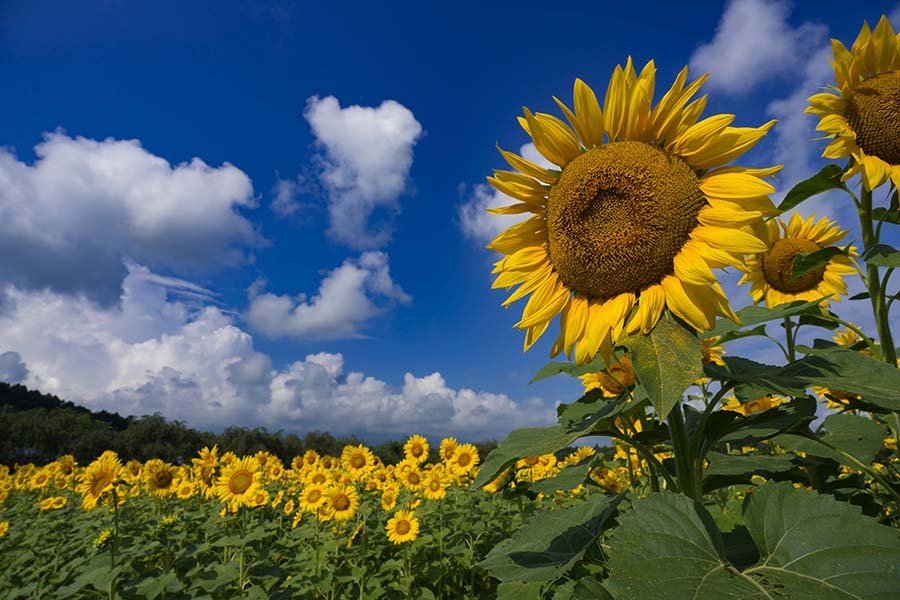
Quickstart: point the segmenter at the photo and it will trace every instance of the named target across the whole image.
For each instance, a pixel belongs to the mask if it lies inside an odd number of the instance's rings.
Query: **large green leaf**
[[[730,455],[717,452],[711,452],[706,456],[710,463],[705,471],[705,476],[726,476],[759,473],[776,473],[790,470],[794,465],[790,457],[780,456],[752,455]]]
[[[890,246],[883,244],[879,244],[870,248],[863,254],[862,258],[869,264],[881,267],[900,267],[900,251]]]
[[[479,473],[472,485],[476,489],[482,487],[491,481],[505,469],[513,465],[518,459],[529,456],[552,453],[567,447],[573,442],[584,435],[592,428],[593,424],[589,422],[586,426],[579,428],[568,428],[560,426],[555,426],[539,428],[525,428],[512,431],[486,458],[480,468]]]
[[[589,373],[601,371],[608,367],[602,356],[598,354],[591,362],[581,365],[571,362],[565,362],[553,361],[542,367],[532,378],[528,383],[533,383],[563,373],[576,377]]]
[[[655,493],[636,502],[633,509],[618,517],[619,524],[610,535],[608,553],[609,580],[606,587],[617,600],[667,600],[698,599],[708,600],[752,598],[759,591],[756,583],[738,572],[722,559],[705,523],[700,518],[693,502],[687,497],[669,492]]]
[[[594,457],[587,457],[578,463],[563,467],[557,474],[552,477],[540,480],[536,482],[532,485],[532,489],[536,492],[546,494],[550,494],[559,490],[571,490],[584,483],[588,476],[591,467],[594,462]]]
[[[711,430],[710,435],[713,440],[732,443],[750,444],[767,439],[786,431],[799,429],[808,430],[806,424],[814,420],[817,406],[816,401],[808,397],[802,397],[761,412],[755,413],[745,417],[740,415],[735,419],[725,422],[723,427]],[[719,414],[726,411],[720,411],[712,416]]]
[[[720,381],[730,381],[748,385],[758,391],[758,397],[769,393],[779,394],[787,396],[801,396],[805,394],[805,381],[785,368],[768,365],[740,357],[723,357],[724,366],[710,362],[704,364],[704,371],[707,376]]]
[[[796,600],[843,600],[861,598],[886,600],[898,597],[900,586],[900,541],[895,530],[861,514],[860,508],[824,495],[794,488],[789,482],[761,486],[752,493],[744,513],[746,525],[761,554],[760,564],[745,571],[768,589],[781,589],[783,596]]]
[[[844,184],[841,181],[843,170],[839,165],[833,164],[828,164],[815,175],[797,184],[787,193],[782,201],[778,206],[778,210],[782,212],[789,210],[807,199],[811,197],[829,190],[843,188]]]
[[[883,443],[884,431],[883,427],[867,418],[849,414],[832,414],[825,418],[817,433],[823,441],[867,464],[874,460]],[[853,467],[858,466],[845,456],[808,437],[786,434],[776,436],[773,441],[784,448],[797,452],[802,452],[831,459],[842,464]]]
[[[714,537],[718,536],[699,515],[691,499],[668,492],[654,494],[635,503],[634,509],[619,517],[619,525],[610,536],[608,550],[610,575],[607,586],[615,598],[626,600],[734,600],[739,599],[846,600],[868,598],[885,600],[895,597],[900,585],[900,541],[894,530],[862,515],[859,508],[831,497],[796,489],[789,483],[769,483],[754,490],[745,506],[743,518],[760,556],[758,563],[742,571],[723,558]]]
[[[542,597],[542,592],[543,582],[533,582],[529,583],[512,581],[499,584],[497,591],[496,600],[540,600]]]
[[[825,266],[834,257],[840,255],[847,256],[849,253],[850,246],[848,245],[843,248],[829,246],[813,252],[802,252],[795,255],[792,265],[792,279],[795,279],[811,271]]]
[[[629,348],[636,377],[640,381],[660,419],[665,419],[676,403],[680,401],[685,390],[702,376],[701,346],[697,337],[673,320],[664,317],[648,335],[635,335],[624,338],[620,343]]]
[[[718,320],[714,329],[708,333],[706,337],[715,336],[721,337],[724,341],[741,337],[737,332],[742,329],[771,321],[781,320],[787,317],[799,315],[820,313],[818,306],[825,298],[810,302],[798,301],[782,304],[773,308],[753,305],[743,308],[736,313],[739,318],[738,323],[726,318],[722,318]]]
[[[593,422],[595,427],[600,426],[601,421],[610,420],[621,413],[637,408],[645,400],[637,400],[638,394],[631,395],[626,392],[615,398],[604,397],[602,390],[596,389],[591,391],[577,401],[569,404],[560,404],[557,408],[558,420],[559,424],[568,427],[576,427],[584,424],[588,420]]]
[[[806,354],[804,358],[785,367],[785,371],[808,384],[860,395],[865,402],[887,410],[900,412],[900,369],[861,353],[836,346],[828,348],[811,348],[798,345],[798,350]]]
[[[511,537],[497,545],[478,565],[485,569],[502,582],[513,581],[526,582],[551,581],[563,576],[584,554],[597,539],[609,519],[614,513],[623,495],[612,497],[598,494],[571,508],[543,511],[535,514]]]

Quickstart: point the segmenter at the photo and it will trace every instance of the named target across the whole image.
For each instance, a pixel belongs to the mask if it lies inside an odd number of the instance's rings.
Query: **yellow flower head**
[[[261,466],[256,457],[245,457],[240,459],[235,459],[222,469],[216,483],[216,492],[219,499],[223,502],[237,507],[250,504],[260,483],[260,474]]]
[[[356,513],[359,507],[359,496],[354,486],[336,486],[327,491],[325,504],[331,517],[336,520],[346,520],[352,518]]]
[[[144,465],[143,474],[144,484],[148,493],[152,494],[158,497],[165,497],[175,492],[177,483],[177,473],[174,466],[158,459],[151,459]]]
[[[350,478],[355,481],[361,479],[375,467],[375,463],[374,456],[370,450],[362,444],[357,446],[347,446],[342,450],[341,463]]]
[[[9,522],[7,521],[0,521],[0,538],[2,538],[6,535],[9,530]]]
[[[455,475],[461,475],[470,473],[477,465],[479,461],[479,457],[477,448],[473,444],[466,444],[458,445],[448,461],[448,467]]]
[[[635,385],[636,381],[632,361],[630,355],[626,353],[610,367],[604,371],[589,373],[580,376],[585,392],[595,389],[601,389],[605,397],[615,397]]]
[[[300,508],[305,511],[310,512],[316,512],[319,508],[323,506],[326,501],[326,489],[324,485],[318,484],[307,484],[301,493],[299,499]]]
[[[453,437],[449,437],[442,439],[439,449],[439,454],[441,458],[445,462],[449,460],[458,444],[458,441]]]
[[[388,539],[395,544],[401,544],[413,541],[418,537],[419,531],[419,523],[413,511],[398,510],[389,520],[386,525],[386,531]]]
[[[429,446],[426,438],[420,435],[412,435],[407,441],[404,446],[404,452],[406,459],[420,463],[424,462],[427,460],[429,453]]]
[[[865,22],[850,51],[838,40],[832,38],[833,66],[836,84],[832,92],[817,93],[808,99],[810,105],[805,112],[819,117],[818,131],[822,131],[832,140],[822,153],[825,158],[836,159],[852,158],[852,164],[842,177],[845,181],[859,173],[865,189],[872,190],[889,181],[900,188],[900,36],[895,33],[887,17],[883,14],[873,32]]]
[[[105,452],[84,470],[75,490],[83,496],[82,507],[86,510],[92,510],[106,494],[112,491],[115,484],[119,479],[122,467],[118,457],[113,452]]]
[[[780,168],[756,169],[725,166],[751,149],[774,124],[773,120],[757,128],[731,127],[735,115],[722,114],[699,120],[706,103],[705,96],[692,101],[707,76],[687,83],[687,67],[681,71],[671,87],[653,107],[656,68],[652,60],[637,74],[630,58],[624,67],[617,66],[610,79],[602,109],[592,89],[579,79],[574,85],[574,111],[556,99],[569,124],[550,114],[525,111],[519,121],[542,156],[558,168],[545,168],[510,152],[500,152],[515,171],[496,171],[487,181],[517,203],[489,211],[498,214],[533,214],[496,237],[487,247],[506,256],[495,264],[495,288],[520,287],[503,303],[504,307],[530,294],[517,327],[525,331],[525,350],[533,345],[559,313],[561,330],[550,355],[573,353],[578,364],[589,362],[599,351],[607,357],[622,333],[651,332],[667,308],[699,332],[713,327],[717,315],[736,318],[712,269],[742,264],[744,254],[763,251],[762,217],[778,212],[768,197],[775,189],[762,178],[773,175]]]
[[[794,260],[800,253],[810,253],[832,245],[844,238],[847,232],[825,217],[814,222],[813,215],[803,220],[796,212],[787,223],[775,218],[767,223],[768,236],[766,249],[748,258],[743,268],[746,272],[739,283],[751,283],[750,294],[755,303],[765,301],[767,308],[798,300],[813,301],[830,295],[830,300],[840,301],[840,297],[848,292],[843,277],[856,271],[849,257],[839,254],[831,257],[825,265],[794,278],[792,274]],[[851,254],[855,254],[855,250],[851,249]]]

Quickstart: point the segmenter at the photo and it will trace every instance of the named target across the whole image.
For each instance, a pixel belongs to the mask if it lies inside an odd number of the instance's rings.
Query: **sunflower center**
[[[419,475],[414,472],[411,472],[408,476],[408,480],[410,484],[414,485],[418,485],[419,484],[421,480],[419,476]]]
[[[155,485],[159,488],[168,488],[172,482],[173,478],[172,473],[166,470],[162,470],[154,474]]]
[[[866,154],[873,155],[892,165],[900,164],[900,70],[874,76],[863,82],[847,95],[846,116],[851,127],[857,136],[857,143]]]
[[[352,467],[356,469],[362,469],[365,465],[365,458],[361,455],[356,455],[352,457],[351,462]]]
[[[401,535],[405,535],[410,531],[411,527],[410,523],[405,520],[400,520],[396,525],[396,530],[397,534]]]
[[[96,497],[111,483],[112,479],[111,475],[107,473],[100,473],[94,475],[91,482],[90,490],[92,495]]]
[[[422,455],[424,449],[420,446],[416,445],[411,448],[411,454],[416,457],[418,457]]]
[[[824,279],[825,265],[795,278],[792,277],[794,259],[798,254],[814,252],[820,249],[818,245],[808,239],[794,238],[784,238],[775,242],[771,249],[761,257],[764,277],[768,285],[783,293],[798,293],[812,289]]]
[[[315,503],[319,501],[321,497],[321,491],[315,489],[310,491],[307,497],[308,502]]]
[[[347,510],[350,506],[350,500],[346,495],[340,494],[335,498],[334,503],[334,508],[339,511],[343,511]]]
[[[463,453],[458,456],[457,460],[457,464],[462,467],[468,466],[471,462],[471,458],[467,453]]]
[[[698,213],[706,202],[695,173],[684,161],[643,142],[622,141],[589,150],[568,164],[549,194],[547,213],[549,252],[552,263],[563,282],[569,289],[595,299],[607,299],[626,292],[636,293],[673,273],[673,260],[698,224]]]
[[[253,481],[253,476],[248,470],[239,470],[232,475],[229,481],[229,488],[232,493],[237,494],[242,494],[249,489]]]

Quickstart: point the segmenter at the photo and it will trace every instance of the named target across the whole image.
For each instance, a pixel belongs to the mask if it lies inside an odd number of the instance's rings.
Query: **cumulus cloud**
[[[0,353],[0,382],[15,384],[24,382],[28,377],[28,370],[20,355],[16,352],[9,351]]]
[[[732,0],[728,5],[718,25],[712,41],[697,48],[692,55],[690,65],[693,70],[711,73],[707,87],[728,93],[740,94],[767,80],[790,76],[803,67],[809,56],[809,49],[818,47],[826,32],[826,28],[817,24],[807,22],[794,29],[788,22],[790,8],[789,3],[783,0]]]
[[[0,348],[9,349],[0,356],[0,380],[12,365],[16,378],[35,388],[90,407],[140,415],[156,411],[198,427],[219,428],[229,425],[264,426],[300,432],[321,428],[337,434],[356,433],[372,439],[418,431],[431,435],[455,435],[471,440],[502,436],[515,427],[553,423],[555,412],[542,401],[534,398],[518,403],[503,394],[451,388],[438,372],[419,377],[406,372],[399,387],[346,368],[343,355],[327,353],[311,354],[279,371],[268,356],[254,349],[253,337],[235,324],[230,316],[215,306],[191,307],[172,290],[184,289],[189,282],[159,277],[141,266],[132,264],[124,281],[120,301],[116,306],[104,307],[84,297],[5,286],[8,303],[0,319]]]
[[[508,227],[531,216],[529,213],[514,215],[495,215],[487,213],[487,209],[510,205],[518,202],[487,184],[478,184],[472,188],[472,192],[468,199],[457,207],[458,222],[461,230],[465,237],[476,243],[483,244],[487,243]],[[534,163],[547,168],[558,168],[543,157],[536,149],[532,143],[521,146],[520,155]]]
[[[320,179],[328,195],[330,234],[336,241],[357,249],[381,247],[390,240],[392,233],[392,215],[399,211],[399,196],[407,189],[410,169],[413,161],[413,147],[422,134],[422,127],[409,109],[392,100],[386,100],[377,107],[350,106],[342,108],[337,98],[315,96],[308,99],[304,114],[322,151]],[[380,222],[372,224],[375,211],[379,210]]]
[[[360,337],[362,329],[366,323],[396,303],[407,304],[412,300],[392,279],[389,272],[388,255],[379,251],[369,251],[361,255],[359,259],[348,259],[339,267],[329,272],[321,282],[318,292],[309,299],[304,293],[295,298],[269,293],[260,293],[260,286],[256,281],[248,292],[251,299],[247,315],[248,322],[257,331],[270,338],[319,339],[331,339]]]
[[[297,199],[298,189],[298,184],[296,180],[278,178],[273,188],[272,192],[273,198],[270,205],[272,211],[281,217],[287,217],[299,211],[302,206]]]
[[[0,149],[0,273],[0,279],[25,288],[87,294],[104,303],[114,302],[127,272],[122,258],[128,257],[153,267],[190,272],[238,264],[245,258],[245,246],[260,243],[262,238],[238,210],[256,205],[250,180],[241,170],[227,163],[213,168],[198,158],[175,166],[142,148],[139,140],[93,140],[57,132],[49,134],[34,148],[37,159],[32,165],[21,161],[9,149]]]

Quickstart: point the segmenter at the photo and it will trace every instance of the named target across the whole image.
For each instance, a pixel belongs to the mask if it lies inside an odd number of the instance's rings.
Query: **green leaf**
[[[645,400],[638,400],[626,392],[615,398],[604,397],[602,390],[596,389],[589,392],[579,400],[570,404],[561,404],[557,409],[559,424],[568,427],[574,427],[585,422],[588,417],[594,424],[596,428],[602,421],[609,420],[621,413],[631,410],[641,404]]]
[[[502,582],[512,581],[529,582],[554,580],[566,574],[597,539],[624,496],[620,494],[614,497],[595,495],[571,508],[541,511],[532,516],[513,536],[497,545],[478,565],[485,569]]]
[[[676,403],[680,401],[685,390],[702,376],[701,346],[697,337],[682,326],[670,319],[664,317],[648,335],[635,335],[624,338],[620,343],[629,348],[636,377],[640,381],[660,419],[665,419]]]
[[[814,385],[859,395],[868,403],[886,410],[900,412],[900,369],[861,353],[837,346],[816,349],[798,345],[797,350],[808,355],[802,359],[789,365],[784,369],[810,385]]]
[[[540,369],[532,378],[528,383],[532,383],[563,373],[574,377],[604,370],[608,367],[602,357],[598,354],[592,361],[583,365],[578,365],[575,363],[554,361],[549,363]]]
[[[776,473],[790,470],[794,465],[790,457],[782,456],[750,455],[730,455],[717,452],[710,452],[707,457],[710,463],[704,473],[708,476],[727,476],[760,473]]]
[[[740,320],[740,324],[725,318],[720,318],[717,322],[715,328],[708,333],[706,337],[717,336],[722,337],[725,342],[736,332],[741,329],[762,323],[778,320],[793,316],[807,314],[820,314],[821,310],[817,307],[825,300],[823,298],[811,302],[797,301],[782,304],[773,308],[753,305],[743,308],[736,313]]]
[[[532,489],[536,492],[546,494],[551,494],[559,490],[571,490],[583,483],[587,478],[594,459],[593,457],[587,457],[578,463],[564,467],[555,476],[545,479],[539,480],[532,485]]]
[[[809,198],[829,190],[843,188],[844,185],[841,181],[843,170],[840,166],[833,164],[827,165],[815,175],[795,185],[786,195],[778,207],[779,211],[784,212],[793,208]]]
[[[849,254],[849,244],[843,248],[831,246],[825,247],[813,252],[802,252],[795,255],[792,265],[792,279],[795,279],[809,272],[825,266],[834,257],[840,255],[845,256]]]
[[[760,563],[744,572],[758,579],[766,587],[779,588],[783,597],[799,600],[844,600],[853,598],[882,599],[896,598],[900,585],[900,543],[895,530],[861,514],[860,508],[824,495],[794,488],[789,482],[761,486],[751,493],[745,512],[746,525],[761,554]]]
[[[882,446],[884,435],[883,428],[870,419],[850,414],[832,414],[825,418],[817,433],[822,440],[838,449],[851,455],[866,464],[871,463]],[[842,464],[856,468],[856,464],[843,455],[808,437],[787,434],[775,437],[773,441],[784,448],[797,452],[802,452],[831,459]]]
[[[724,365],[709,362],[704,364],[704,373],[709,377],[716,380],[736,382],[753,386],[761,391],[760,395],[767,393],[773,393],[788,396],[800,396],[805,395],[806,384],[803,380],[784,368],[768,365],[739,357],[723,357]]]
[[[610,575],[606,586],[615,598],[626,600],[735,600],[739,599],[846,600],[866,598],[893,599],[900,586],[900,543],[895,530],[863,515],[858,507],[805,490],[799,490],[788,482],[761,486],[752,491],[743,512],[747,530],[759,553],[759,562],[742,571],[723,558],[712,536],[718,536],[701,518],[690,499],[670,492],[657,493],[635,503],[634,509],[619,517],[619,524],[609,538],[607,563]],[[752,548],[744,548],[731,556],[753,557]]]
[[[607,564],[610,574],[606,586],[614,598],[621,600],[665,600],[698,599],[709,600],[750,598],[759,591],[754,582],[731,569],[721,557],[705,523],[700,518],[693,502],[687,497],[669,492],[654,493],[634,503],[634,508],[618,517],[619,524],[610,535]]]
[[[141,595],[141,597],[150,600],[154,599],[165,591],[170,593],[179,591],[182,586],[174,572],[169,571],[159,576],[146,578],[137,586],[137,590]]]
[[[497,600],[540,600],[542,596],[541,591],[543,586],[543,582],[534,582],[528,583],[512,581],[499,584],[497,588]]]
[[[567,581],[561,585],[555,585],[552,600],[613,600],[612,596],[606,591],[596,577],[587,576],[576,580],[571,580]]]
[[[782,432],[803,427],[815,418],[817,404],[814,399],[806,397],[792,399],[792,401],[746,417],[740,416],[723,424],[721,428],[710,431],[713,440],[739,444],[749,444],[768,439]],[[724,413],[729,411],[719,411],[712,416]],[[712,418],[709,423],[714,423]]]
[[[900,267],[900,251],[888,245],[883,244],[879,244],[870,248],[863,253],[862,258],[869,264],[880,267]]]
[[[486,458],[480,469],[479,473],[472,485],[472,489],[479,489],[494,479],[504,470],[514,464],[518,459],[529,456],[551,453],[567,447],[578,438],[586,434],[594,424],[583,428],[570,429],[560,426],[537,428],[525,428],[512,431]]]

